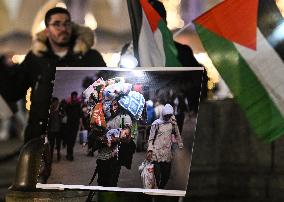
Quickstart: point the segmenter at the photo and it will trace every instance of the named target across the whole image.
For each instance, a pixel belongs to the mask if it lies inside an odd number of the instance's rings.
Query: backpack
[[[174,151],[179,147],[177,141],[176,137],[177,135],[176,136],[175,124],[172,124],[171,140],[171,147],[172,151]],[[152,144],[153,145],[154,145],[159,129],[159,124],[157,124],[157,129],[156,127],[154,138]]]

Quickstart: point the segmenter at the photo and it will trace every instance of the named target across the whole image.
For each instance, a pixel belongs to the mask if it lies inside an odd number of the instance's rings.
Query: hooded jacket
[[[174,116],[173,116],[167,121],[163,120],[163,116],[173,114],[173,108],[170,104],[166,104],[163,109],[160,118],[154,121],[152,124],[149,137],[148,144],[148,151],[153,151],[152,159],[153,161],[162,162],[171,162],[173,155],[172,157],[172,152],[171,147],[173,142],[172,141],[172,133],[174,127],[175,134],[176,132],[175,137],[180,148],[184,147],[183,146],[183,145],[179,130],[175,120]]]
[[[38,137],[45,133],[47,124],[49,107],[53,89],[53,85],[55,78],[56,67],[62,67],[66,66],[73,67],[79,67],[106,66],[106,65],[101,55],[98,51],[91,49],[94,40],[92,31],[88,28],[82,27],[75,24],[72,28],[72,33],[69,50],[65,56],[61,58],[54,54],[43,31],[37,34],[32,43],[31,49],[20,66],[13,74],[7,83],[7,88],[1,93],[7,101],[15,101],[25,97],[26,92],[29,87],[32,87],[31,100],[31,111],[30,109],[28,124],[25,133],[25,142],[33,138]]]

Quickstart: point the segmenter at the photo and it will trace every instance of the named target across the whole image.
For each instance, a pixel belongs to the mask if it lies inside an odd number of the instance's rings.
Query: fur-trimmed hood
[[[94,44],[94,34],[90,28],[82,26],[76,24],[72,24],[72,33],[75,37],[75,43],[73,48],[73,52],[76,54],[82,54],[84,55]],[[42,32],[37,33],[33,39],[31,47],[31,51],[37,56],[42,56],[43,54],[44,53],[48,51],[48,48],[46,44],[47,38],[45,34],[45,30],[41,31]]]

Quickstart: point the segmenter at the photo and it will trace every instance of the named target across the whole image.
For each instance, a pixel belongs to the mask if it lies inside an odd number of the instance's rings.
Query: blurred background
[[[40,0],[36,1],[28,0],[0,0],[0,54],[9,53],[15,63],[21,62],[30,47],[32,38],[37,32],[45,28],[43,20],[45,13],[49,8],[56,6],[68,7],[71,13],[74,22],[88,26],[93,30],[96,37],[95,48],[99,50],[103,55],[108,66],[116,67],[119,60],[119,54],[124,44],[132,39],[128,12],[127,8],[127,4],[125,0],[68,0],[63,1],[57,0]],[[168,26],[173,31],[175,40],[184,44],[187,44],[191,46],[199,62],[205,65],[208,70],[210,81],[210,87],[219,81],[217,73],[212,66],[195,32],[192,20],[208,9],[220,2],[222,0],[162,0],[168,12]]]
[[[246,201],[261,201],[248,199],[249,198],[267,199],[267,201],[272,201],[273,196],[280,196],[283,191],[284,183],[280,179],[284,172],[283,157],[283,138],[273,145],[260,143],[252,134],[247,122],[238,106],[234,101],[232,95],[218,73],[204,50],[192,24],[192,20],[223,0],[161,0],[167,9],[168,17],[168,25],[174,35],[175,40],[181,43],[189,45],[193,50],[195,56],[199,62],[205,66],[208,74],[208,102],[201,103],[198,119],[194,152],[190,178],[192,201]],[[43,19],[46,11],[55,6],[67,7],[71,13],[73,20],[77,23],[87,25],[93,30],[95,37],[95,43],[94,48],[101,52],[108,67],[117,67],[123,45],[132,39],[126,0],[66,0],[62,1],[56,0],[0,0],[0,44],[1,66],[7,65],[12,67],[23,60],[30,47],[33,36],[39,31],[44,29]],[[17,111],[11,120],[0,120],[0,201],[3,200],[8,187],[12,184],[19,147],[23,144],[22,135],[30,104],[29,99],[30,92],[28,90],[26,100],[13,104]],[[284,0],[275,0],[283,15],[284,15]]]
[[[0,44],[1,66],[8,66],[12,68],[14,65],[22,62],[31,45],[32,39],[39,31],[45,29],[44,18],[46,11],[55,6],[68,8],[74,22],[88,26],[93,30],[95,37],[94,48],[101,52],[108,67],[118,67],[118,63],[120,59],[120,53],[123,46],[128,42],[132,40],[131,29],[126,0],[67,0],[63,1],[59,0],[40,0],[36,1],[28,0],[0,0]],[[220,0],[162,0],[167,10],[167,17],[168,27],[172,30],[175,40],[183,44],[189,45],[193,50],[195,56],[199,62],[204,65],[207,70],[208,78],[209,99],[221,99],[232,96],[216,70],[208,56],[204,50],[192,24],[192,20],[213,6],[220,2]],[[16,105],[21,110],[18,116],[22,125],[24,123],[26,114],[24,110],[29,110],[30,103],[29,100],[30,93],[28,90],[26,99]],[[9,124],[0,122],[0,141],[9,139],[9,135],[5,132]],[[216,95],[215,89],[218,85],[219,89]],[[21,112],[22,106],[25,106],[22,114]]]
[[[58,0],[0,0],[0,44],[1,66],[13,68],[17,64],[21,63],[30,48],[32,40],[36,33],[44,29],[44,18],[46,11],[53,7],[58,6],[67,8],[71,12],[72,20],[79,24],[85,25],[89,27],[93,30],[95,37],[95,43],[94,48],[101,52],[108,67],[117,67],[119,62],[121,49],[128,42],[132,40],[131,29],[126,0],[66,0],[62,1]],[[209,78],[209,86],[211,91],[219,81],[219,76],[203,48],[195,31],[191,21],[202,13],[218,3],[221,0],[162,0],[165,6],[168,14],[167,22],[174,35],[175,40],[188,45],[192,48],[198,61],[206,66]],[[11,185],[14,177],[18,151],[23,142],[23,133],[27,118],[30,105],[29,97],[31,92],[27,91],[26,99],[17,103],[13,103],[15,114],[10,120],[0,120],[0,201],[3,200],[8,187]]]

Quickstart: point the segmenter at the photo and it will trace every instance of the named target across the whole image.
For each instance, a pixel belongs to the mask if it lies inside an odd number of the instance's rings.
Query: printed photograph
[[[49,118],[48,131],[48,140],[50,144],[52,163],[51,173],[46,185],[40,183],[37,187],[42,188],[51,187],[55,188],[61,186],[65,188],[102,190],[123,191],[130,189],[136,192],[143,192],[172,195],[185,195],[188,183],[190,183],[189,175],[200,94],[202,84],[203,68],[147,68],[131,70],[119,68],[62,68],[57,68],[52,101]]]

